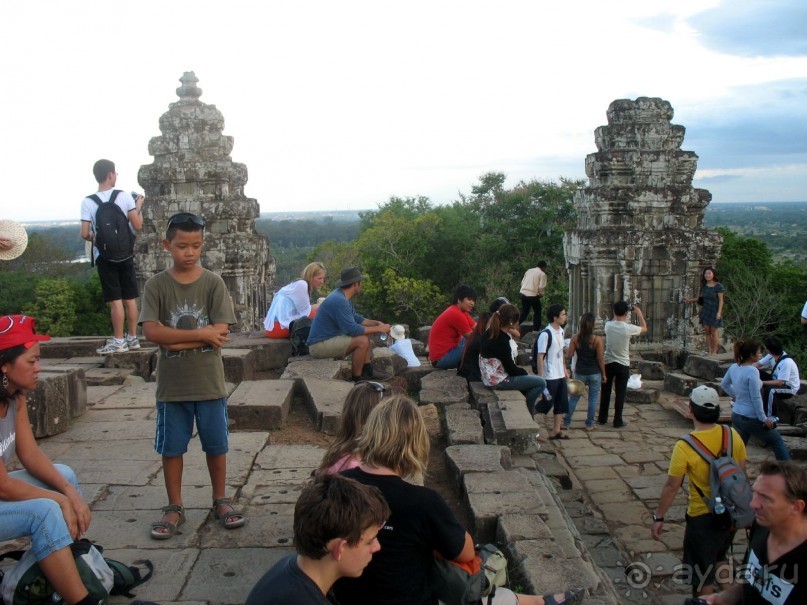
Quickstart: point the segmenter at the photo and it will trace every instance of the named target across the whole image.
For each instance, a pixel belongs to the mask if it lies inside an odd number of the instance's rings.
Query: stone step
[[[488,406],[491,402],[496,401],[496,392],[493,390],[487,387],[481,382],[469,382],[470,400],[470,404],[475,408],[481,410]]]
[[[327,359],[315,359],[308,357],[300,361],[295,361],[288,364],[280,379],[287,379],[312,378],[330,380],[348,379],[350,375],[350,370],[346,362],[342,361]]]
[[[122,385],[127,377],[135,373],[132,368],[108,368],[96,368],[85,371],[85,379],[88,386]]]
[[[533,515],[546,514],[546,506],[537,494],[527,478],[518,470],[500,471],[494,474],[483,472],[468,472],[463,477],[463,492],[466,503],[473,519],[472,533],[476,541],[484,543],[496,541],[498,519],[503,514],[528,514]]]
[[[353,383],[346,381],[322,379],[318,378],[306,377],[300,381],[301,388],[307,409],[317,430],[331,435],[335,434],[346,397],[353,387]]]
[[[484,436],[479,412],[471,408],[466,404],[455,404],[446,406],[444,417],[448,445],[477,444],[484,444]]]
[[[225,377],[225,381],[230,382],[239,383],[243,381],[251,381],[255,379],[256,372],[255,351],[250,348],[223,348],[221,351]]]
[[[232,333],[227,344],[227,349],[245,349],[252,350],[254,354],[255,372],[262,372],[285,367],[291,355],[291,342],[287,339],[270,339],[261,331],[249,333]]]
[[[243,381],[235,389],[229,397],[228,404],[228,415],[234,429],[274,430],[282,428],[289,413],[295,390],[295,382],[291,380],[273,380],[271,381]]]
[[[83,412],[86,407],[86,389],[83,369],[75,369],[62,372],[41,371],[34,391],[29,393],[27,399],[27,409],[34,436],[38,438],[56,435],[65,432],[69,427],[72,409]]]
[[[627,389],[626,396],[626,402],[641,404],[649,404],[658,402],[659,398],[659,390],[654,388],[648,388],[644,387],[640,389]]]
[[[152,346],[141,346],[141,349],[111,354],[104,356],[104,367],[112,369],[130,369],[132,374],[142,377],[145,381],[154,380],[153,376],[156,371],[159,348]]]
[[[535,453],[538,449],[535,437],[539,432],[539,427],[532,418],[527,408],[524,396],[519,391],[494,391],[497,399],[489,404],[485,409],[485,418],[492,428],[496,444],[508,446],[514,452],[526,454]]]
[[[421,390],[419,396],[420,405],[435,404],[438,408],[457,403],[469,403],[469,393],[466,380],[456,374],[456,370],[434,370],[421,379]]]
[[[683,367],[683,373],[687,375],[709,381],[722,378],[726,371],[734,362],[733,355],[726,353],[722,353],[714,356],[696,355],[689,355]]]
[[[639,360],[637,363],[637,370],[641,375],[643,380],[663,380],[667,372],[666,366],[662,362],[645,360]]]
[[[509,448],[497,445],[457,445],[447,447],[445,451],[448,469],[453,475],[455,485],[459,486],[461,478],[467,473],[474,472],[494,473],[504,470],[511,470],[513,466],[511,454]]]
[[[698,384],[698,379],[686,374],[676,373],[669,373],[665,376],[664,383],[664,389],[678,395],[688,396],[693,388],[695,388]]]
[[[689,408],[689,398],[686,396],[676,396],[668,398],[668,406],[678,412],[683,418],[691,419],[691,416]],[[719,422],[724,423],[731,423],[731,399],[727,397],[722,397],[719,399],[720,403],[721,414],[720,412]]]
[[[59,374],[63,374],[67,377],[68,383],[67,400],[69,417],[71,420],[80,416],[85,413],[87,406],[87,387],[84,368],[79,366],[73,366],[65,364],[45,368],[41,371],[39,376],[41,381],[49,375]]]

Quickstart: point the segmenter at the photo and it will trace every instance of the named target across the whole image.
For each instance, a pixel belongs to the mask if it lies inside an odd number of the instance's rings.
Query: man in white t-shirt
[[[784,351],[781,341],[775,337],[771,336],[766,338],[763,342],[768,353],[754,365],[759,369],[763,386],[762,391],[763,403],[767,417],[778,415],[774,401],[791,398],[798,393],[800,386],[800,378],[798,366],[793,358]]]
[[[137,284],[133,257],[120,261],[113,262],[100,255],[95,244],[92,251],[101,283],[104,301],[110,305],[113,338],[109,339],[105,346],[96,351],[102,355],[141,348],[137,335],[138,311],[136,301],[139,295]],[[93,167],[93,173],[98,184],[98,191],[94,194],[101,204],[109,203],[115,189],[117,174],[114,162],[103,159],[97,161]],[[143,220],[141,215],[144,196],[139,196],[135,201],[130,193],[118,190],[114,202],[123,212],[128,219],[130,227],[135,231],[141,231]],[[89,196],[83,199],[81,207],[81,238],[94,243],[94,236],[96,232],[96,214],[100,206]],[[128,333],[124,334],[124,311],[128,322]]]
[[[567,312],[561,304],[552,304],[547,311],[548,326],[539,334],[534,353],[534,367],[536,374],[543,377],[546,381],[547,396],[537,404],[536,409],[538,413],[546,414],[554,407],[553,429],[548,439],[569,439],[568,433],[563,433],[561,426],[563,416],[568,412],[568,394],[566,380],[569,376],[564,357],[564,329],[567,319]]]
[[[613,304],[614,319],[605,323],[605,350],[604,357],[607,381],[602,385],[601,397],[598,418],[599,425],[607,424],[610,405],[611,391],[615,384],[614,428],[621,428],[627,425],[622,416],[625,401],[630,370],[629,346],[631,337],[646,333],[648,328],[641,309],[636,305],[629,306],[626,301],[619,301]],[[628,312],[633,310],[641,323],[637,326],[628,322]]]

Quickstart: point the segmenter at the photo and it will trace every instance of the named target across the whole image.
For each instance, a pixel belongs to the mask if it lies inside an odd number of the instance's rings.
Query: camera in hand
[[[143,195],[143,194],[133,191],[131,193],[132,198],[136,201],[138,198],[139,197]]]
[[[770,427],[775,429],[778,425],[780,418],[777,416],[774,416],[770,417],[770,421],[771,420],[773,425],[774,426]],[[770,430],[768,426],[766,424],[764,427],[765,430]]]

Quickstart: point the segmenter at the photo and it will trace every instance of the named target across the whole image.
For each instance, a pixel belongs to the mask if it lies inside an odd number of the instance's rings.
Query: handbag
[[[446,605],[477,605],[484,603],[491,604],[496,587],[507,585],[507,560],[503,553],[493,544],[487,544],[478,548],[474,559],[464,563],[447,560],[437,556],[433,559],[432,570],[432,589],[435,596]]]

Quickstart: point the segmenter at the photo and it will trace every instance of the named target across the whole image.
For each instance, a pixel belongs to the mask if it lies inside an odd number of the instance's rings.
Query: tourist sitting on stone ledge
[[[380,547],[377,536],[389,515],[389,509],[379,490],[338,475],[321,475],[304,487],[295,506],[293,522],[295,553],[286,556],[276,563],[254,586],[246,601],[246,605],[337,605],[330,588],[341,577],[359,577]]]
[[[290,326],[294,321],[304,317],[313,318],[316,314],[319,304],[311,304],[311,296],[314,290],[318,290],[324,282],[326,275],[324,264],[318,262],[314,262],[307,265],[303,271],[300,278],[288,284],[275,293],[264,321],[265,334],[270,339],[287,339],[290,335]]]
[[[459,367],[464,346],[466,341],[471,335],[476,322],[470,314],[473,310],[477,296],[476,292],[471,286],[461,285],[455,290],[452,300],[452,304],[436,318],[429,333],[428,346],[429,359],[434,367],[441,369],[455,369]]]
[[[369,381],[358,383],[353,387],[345,400],[340,417],[335,439],[326,451],[317,473],[326,474],[332,474],[357,467],[360,462],[360,458],[355,452],[357,443],[370,412],[380,401],[387,389],[382,383]]]
[[[91,598],[79,575],[70,546],[88,531],[92,514],[80,493],[74,471],[67,466],[52,463],[37,445],[29,419],[26,392],[35,390],[40,370],[40,341],[49,340],[49,336],[35,334],[35,319],[22,315],[0,316],[0,454],[3,460],[3,469],[0,473],[0,542],[29,536],[32,550],[44,575],[68,605],[95,605],[101,601]],[[8,472],[5,468],[15,453],[24,470]]]
[[[427,469],[430,441],[420,409],[414,402],[405,396],[395,395],[381,401],[371,412],[357,448],[362,461],[358,468],[341,473],[366,485],[378,487],[392,510],[378,536],[381,548],[360,577],[341,578],[334,586],[334,591],[340,603],[354,605],[373,605],[391,603],[398,605],[432,605],[437,602],[432,590],[431,570],[435,551],[446,559],[461,562],[471,562],[475,556],[474,542],[442,497],[435,491],[420,484]],[[578,603],[585,593],[583,589],[573,589],[562,593],[539,596],[516,594],[506,588],[497,587],[489,603],[496,605],[554,605]]]
[[[517,345],[512,335],[518,333],[519,321],[519,311],[513,304],[504,304],[491,316],[481,342],[479,353],[479,364],[482,381],[484,385],[497,390],[517,390],[525,395],[527,408],[532,417],[537,413],[536,405],[547,384],[543,377],[530,374],[515,364]],[[556,429],[553,435],[560,435],[560,420],[558,420]]]
[[[362,282],[366,278],[357,267],[349,267],[342,270],[339,281],[335,282],[336,288],[321,304],[313,321],[307,342],[311,356],[318,359],[341,358],[352,353],[352,381],[357,382],[363,379],[373,379],[373,372],[371,361],[371,344],[368,334],[388,334],[391,326],[376,320],[367,319],[357,313],[350,300],[361,292]]]
[[[779,416],[777,409],[777,401],[789,399],[797,395],[801,385],[798,366],[793,358],[784,351],[781,341],[773,335],[764,340],[765,347],[768,353],[754,365],[760,370],[760,377],[762,381],[762,399],[769,416]]]

